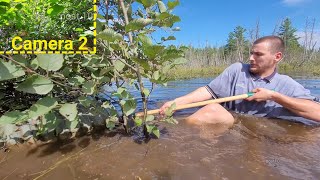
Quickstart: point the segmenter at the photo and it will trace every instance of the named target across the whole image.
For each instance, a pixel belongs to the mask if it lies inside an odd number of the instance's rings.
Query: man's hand
[[[162,105],[162,107],[160,109],[159,114],[163,116],[164,114],[165,116],[165,113],[166,109],[170,107],[174,102],[175,104],[175,101],[173,100],[171,101],[169,101]]]
[[[254,92],[254,95],[250,97],[245,99],[245,100],[250,101],[255,101],[260,102],[262,101],[273,100],[274,93],[277,93],[274,91],[262,88],[257,88],[251,91]]]

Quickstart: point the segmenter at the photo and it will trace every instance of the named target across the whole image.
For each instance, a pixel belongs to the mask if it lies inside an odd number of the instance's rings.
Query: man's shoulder
[[[278,81],[282,84],[288,87],[292,87],[303,86],[291,77],[287,75],[283,74],[277,74],[277,76],[276,76]]]
[[[237,71],[246,70],[247,70],[249,66],[249,64],[241,63],[242,62],[237,62],[232,64],[226,69]]]

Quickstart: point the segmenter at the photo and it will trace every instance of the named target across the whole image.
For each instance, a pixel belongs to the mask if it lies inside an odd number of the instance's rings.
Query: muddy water
[[[192,127],[184,124],[183,116],[193,110],[178,112],[179,124],[175,126],[166,124],[160,124],[161,138],[143,142],[135,141],[135,137],[129,137],[121,132],[98,132],[75,139],[63,142],[55,142],[35,147],[21,147],[13,148],[8,152],[0,152],[0,179],[7,179],[140,179],[235,179],[320,179],[320,127],[312,127],[297,123],[280,120],[275,120],[235,115],[237,120],[233,127],[229,129],[219,126],[204,126]],[[193,87],[188,87],[186,82],[176,82],[177,86],[172,84],[166,89],[159,91],[153,98],[161,101],[199,86],[198,79]],[[320,84],[316,79],[306,83],[314,94],[319,95],[316,87]],[[159,106],[155,100],[153,106]]]
[[[153,179],[240,179],[284,179],[318,179],[320,175],[320,128],[310,127],[295,123],[291,123],[284,121],[237,116],[237,123],[230,129],[226,130],[222,127],[216,126],[191,127],[183,123],[183,119],[179,120],[179,125],[175,126],[165,125],[160,139],[152,139],[148,142],[136,143],[132,137],[125,136],[121,133],[99,133],[62,143],[53,143],[36,147],[14,148],[9,152],[1,153],[0,178],[13,179],[58,179]]]

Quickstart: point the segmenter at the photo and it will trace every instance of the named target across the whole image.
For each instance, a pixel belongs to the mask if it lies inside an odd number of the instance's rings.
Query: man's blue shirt
[[[224,72],[217,77],[206,86],[207,90],[209,91],[213,98],[220,98],[237,95],[244,94],[250,92],[256,88],[263,88],[275,91],[290,97],[313,100],[314,101],[318,101],[318,99],[310,94],[310,90],[306,89],[300,84],[288,76],[279,74],[275,71],[274,73],[269,76],[265,78],[261,78],[253,74],[249,71],[250,65],[241,63],[235,63],[230,66],[224,70]],[[258,102],[254,101],[237,100],[221,104],[226,108],[235,112],[248,114],[253,115],[260,117],[264,117],[286,119],[294,120],[308,124],[314,124],[314,121],[303,118],[296,115],[279,104],[273,101]]]

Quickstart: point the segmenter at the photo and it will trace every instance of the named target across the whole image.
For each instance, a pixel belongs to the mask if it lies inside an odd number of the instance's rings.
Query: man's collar
[[[264,78],[261,79],[267,82],[270,83],[271,81],[277,73],[277,67],[272,74]],[[262,78],[259,76],[254,74],[249,71],[249,72],[253,79],[255,81],[259,79],[260,79]]]

